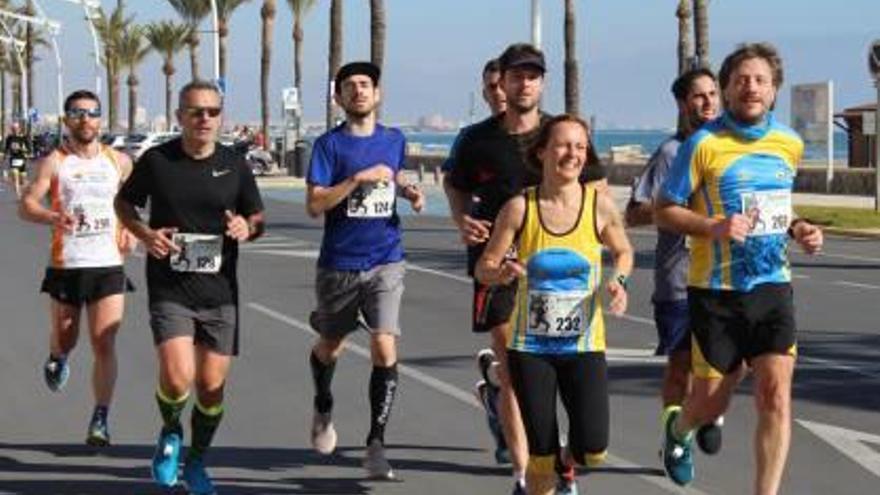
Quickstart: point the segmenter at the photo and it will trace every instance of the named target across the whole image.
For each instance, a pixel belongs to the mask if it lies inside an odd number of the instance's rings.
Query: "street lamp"
[[[221,80],[220,67],[220,57],[219,34],[219,15],[216,0],[211,0],[212,21],[213,25],[214,59],[214,78],[222,93],[225,93],[225,80]]]
[[[70,3],[82,6],[85,17],[93,43],[93,51],[95,62],[95,85],[96,95],[101,96],[101,75],[102,69],[99,39],[94,25],[94,21],[98,14],[101,5],[99,0],[60,0]]]
[[[539,49],[541,45],[541,17],[540,0],[531,0],[531,37],[532,45]]]

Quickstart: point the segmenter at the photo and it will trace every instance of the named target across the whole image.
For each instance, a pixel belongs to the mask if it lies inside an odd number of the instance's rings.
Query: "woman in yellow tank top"
[[[609,312],[622,315],[627,306],[626,282],[633,266],[633,252],[611,194],[590,184],[582,185],[578,179],[586,163],[590,144],[587,124],[576,116],[560,115],[545,123],[529,154],[530,164],[541,168],[542,184],[508,201],[499,214],[487,247],[476,268],[476,277],[485,284],[507,284],[518,278],[517,301],[508,342],[510,374],[528,438],[530,457],[527,472],[527,489],[529,494],[551,494],[556,484],[554,461],[558,455],[568,464],[595,465],[603,460],[608,443],[609,415],[602,292],[601,250],[606,246],[613,254],[615,271],[606,284]],[[570,424],[568,451],[561,456],[558,443],[556,417],[557,390],[566,406]]]

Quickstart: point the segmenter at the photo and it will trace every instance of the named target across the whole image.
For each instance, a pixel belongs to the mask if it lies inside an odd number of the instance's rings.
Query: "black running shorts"
[[[743,362],[764,354],[781,354],[796,355],[796,330],[793,303],[793,292],[790,284],[760,284],[749,292],[712,290],[693,288],[688,289],[689,312],[693,339],[692,352],[692,368],[695,376],[702,378],[718,378],[736,371]]]
[[[111,295],[134,291],[134,286],[125,275],[122,266],[113,266],[111,267],[77,268],[59,268],[47,267],[41,287],[41,292],[48,293],[51,298],[65,304],[80,306]]]
[[[514,310],[518,282],[514,280],[510,285],[485,285],[475,280],[473,280],[473,300],[472,331],[476,333],[482,333],[489,332],[493,328],[508,322]]]

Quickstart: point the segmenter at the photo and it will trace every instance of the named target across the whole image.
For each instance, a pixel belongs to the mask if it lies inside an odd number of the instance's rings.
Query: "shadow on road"
[[[84,445],[56,444],[0,444],[0,493],[20,495],[78,495],[185,494],[183,487],[168,491],[156,486],[150,479],[148,466],[153,452],[153,445],[118,445],[99,451]],[[382,493],[381,483],[359,476],[364,447],[341,447],[331,456],[321,456],[307,449],[215,447],[210,452],[209,465],[214,472],[214,481],[219,492],[239,495],[278,494],[352,494]],[[405,451],[423,451],[457,453],[483,451],[476,448],[467,447],[390,444],[388,448],[389,460],[400,478],[405,478],[407,472],[449,472],[480,476],[499,476],[508,471],[499,467],[467,465],[442,461],[411,458]],[[325,466],[337,469],[354,469],[357,476],[307,477],[290,476],[306,466]],[[17,459],[26,456],[39,457],[41,462],[24,463]],[[221,468],[234,469],[231,473]]]

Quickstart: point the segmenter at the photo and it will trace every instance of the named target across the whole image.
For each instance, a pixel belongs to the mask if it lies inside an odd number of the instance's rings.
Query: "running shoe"
[[[673,425],[681,413],[681,408],[677,406],[670,408],[664,426],[664,438],[662,454],[665,472],[670,479],[679,485],[684,486],[690,483],[694,478],[695,474],[695,470],[693,461],[691,439],[687,439],[682,442],[678,441],[673,433]]]
[[[557,483],[556,490],[556,495],[578,495],[578,489],[577,484],[575,480],[567,480],[563,478],[560,478]]]
[[[335,450],[337,442],[337,434],[331,419],[331,413],[319,413],[314,411],[311,432],[311,443],[314,449],[321,454],[325,455],[329,455]]]
[[[558,476],[558,480],[556,490],[556,495],[578,495],[578,489],[576,479],[576,473],[571,454],[564,439],[560,438],[560,449],[559,453],[556,457],[555,464],[555,469]]]
[[[479,380],[475,386],[475,395],[485,410],[488,426],[495,442],[496,447],[494,453],[496,463],[501,465],[510,464],[511,460],[511,456],[504,437],[502,427],[498,416],[494,398],[491,392],[491,386],[487,384],[485,380]]]
[[[527,492],[525,487],[523,483],[516,481],[512,490],[511,495],[527,495]]]
[[[182,474],[183,481],[186,485],[188,492],[192,495],[215,495],[216,491],[212,482],[206,471],[203,461],[200,457],[196,459],[191,459],[185,462]]]
[[[363,465],[368,479],[379,480],[393,480],[395,477],[391,466],[386,457],[384,445],[379,439],[373,439],[367,447]]]
[[[62,390],[66,384],[70,374],[69,366],[65,358],[55,358],[50,355],[44,365],[44,376],[46,384],[51,391],[58,392]]]
[[[481,378],[488,384],[497,388],[500,385],[497,377],[497,372],[494,368],[497,364],[496,356],[493,350],[489,348],[485,348],[478,351],[476,359],[477,365]]]
[[[160,486],[167,487],[172,487],[176,485],[178,478],[178,469],[180,449],[182,440],[182,432],[179,430],[166,430],[164,427],[160,433],[155,452],[152,461],[151,469],[152,477]]]
[[[110,445],[110,436],[106,416],[99,414],[94,414],[90,422],[87,433],[86,444],[95,447],[104,447]]]
[[[723,416],[719,416],[714,422],[701,426],[696,433],[696,440],[698,445],[702,452],[709,455],[715,455],[720,451],[722,444],[722,436]]]

